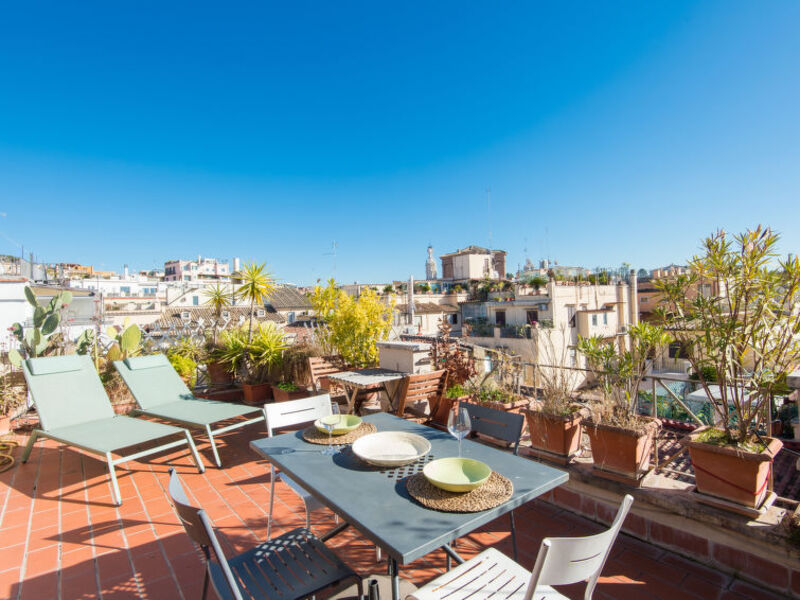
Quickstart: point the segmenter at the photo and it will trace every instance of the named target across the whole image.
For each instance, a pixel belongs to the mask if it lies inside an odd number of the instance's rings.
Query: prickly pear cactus
[[[71,292],[61,292],[52,298],[46,306],[39,303],[32,289],[26,286],[24,290],[25,297],[34,309],[33,316],[33,327],[25,330],[20,323],[14,323],[11,328],[12,335],[17,338],[20,343],[20,350],[12,349],[8,354],[10,362],[16,366],[21,366],[23,359],[42,355],[48,348],[50,344],[50,336],[57,330],[61,320],[61,310],[71,302],[72,298]]]

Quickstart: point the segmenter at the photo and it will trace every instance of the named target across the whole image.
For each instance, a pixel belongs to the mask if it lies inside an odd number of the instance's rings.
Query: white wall
[[[25,282],[12,282],[0,281],[0,351],[6,351],[11,347],[17,346],[8,329],[16,322],[24,323],[28,319],[32,318],[33,312],[33,308],[26,300],[24,294]]]

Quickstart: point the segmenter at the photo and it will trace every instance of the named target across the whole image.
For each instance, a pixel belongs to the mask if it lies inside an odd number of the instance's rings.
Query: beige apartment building
[[[560,364],[573,367],[584,367],[585,363],[575,349],[580,337],[599,336],[622,345],[628,344],[627,331],[629,326],[638,322],[637,282],[634,275],[628,283],[609,285],[551,281],[537,293],[515,295],[513,300],[496,299],[483,302],[470,302],[461,304],[463,318],[466,324],[473,323],[468,338],[469,342],[482,347],[502,349],[522,357],[524,361],[539,364]],[[526,379],[532,376],[532,370],[526,374]]]
[[[455,252],[446,254],[440,256],[442,267],[441,276],[442,280],[463,281],[487,278],[493,280],[501,280],[505,278],[506,270],[506,252],[502,250],[492,250],[476,246],[470,246]]]

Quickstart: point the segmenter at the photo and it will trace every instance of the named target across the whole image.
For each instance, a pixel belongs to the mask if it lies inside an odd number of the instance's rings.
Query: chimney
[[[638,324],[638,283],[635,269],[631,269],[629,277],[629,295],[628,299],[629,307],[629,321],[632,326]]]
[[[233,271],[237,273],[240,269],[240,258],[238,257],[234,257],[233,260]]]
[[[124,267],[124,278],[126,281],[129,277],[129,268],[127,264],[125,264]]]

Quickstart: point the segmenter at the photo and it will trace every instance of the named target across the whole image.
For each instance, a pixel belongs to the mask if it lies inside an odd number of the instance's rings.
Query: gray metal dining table
[[[471,513],[441,512],[424,507],[409,496],[402,477],[414,468],[386,469],[367,465],[354,455],[349,446],[334,456],[321,454],[323,446],[311,444],[303,440],[301,430],[250,442],[252,449],[300,484],[316,498],[341,517],[344,521],[320,539],[327,540],[352,525],[387,554],[388,572],[392,579],[393,600],[399,600],[398,564],[408,564],[440,548],[459,563],[463,561],[450,546],[453,541],[568,481],[567,472],[466,439],[461,450],[464,456],[480,460],[513,482],[514,491],[510,499],[493,509]],[[384,413],[379,413],[363,418],[381,431],[403,431],[419,434],[430,441],[432,448],[430,454],[435,458],[457,456],[458,442],[447,433]]]

